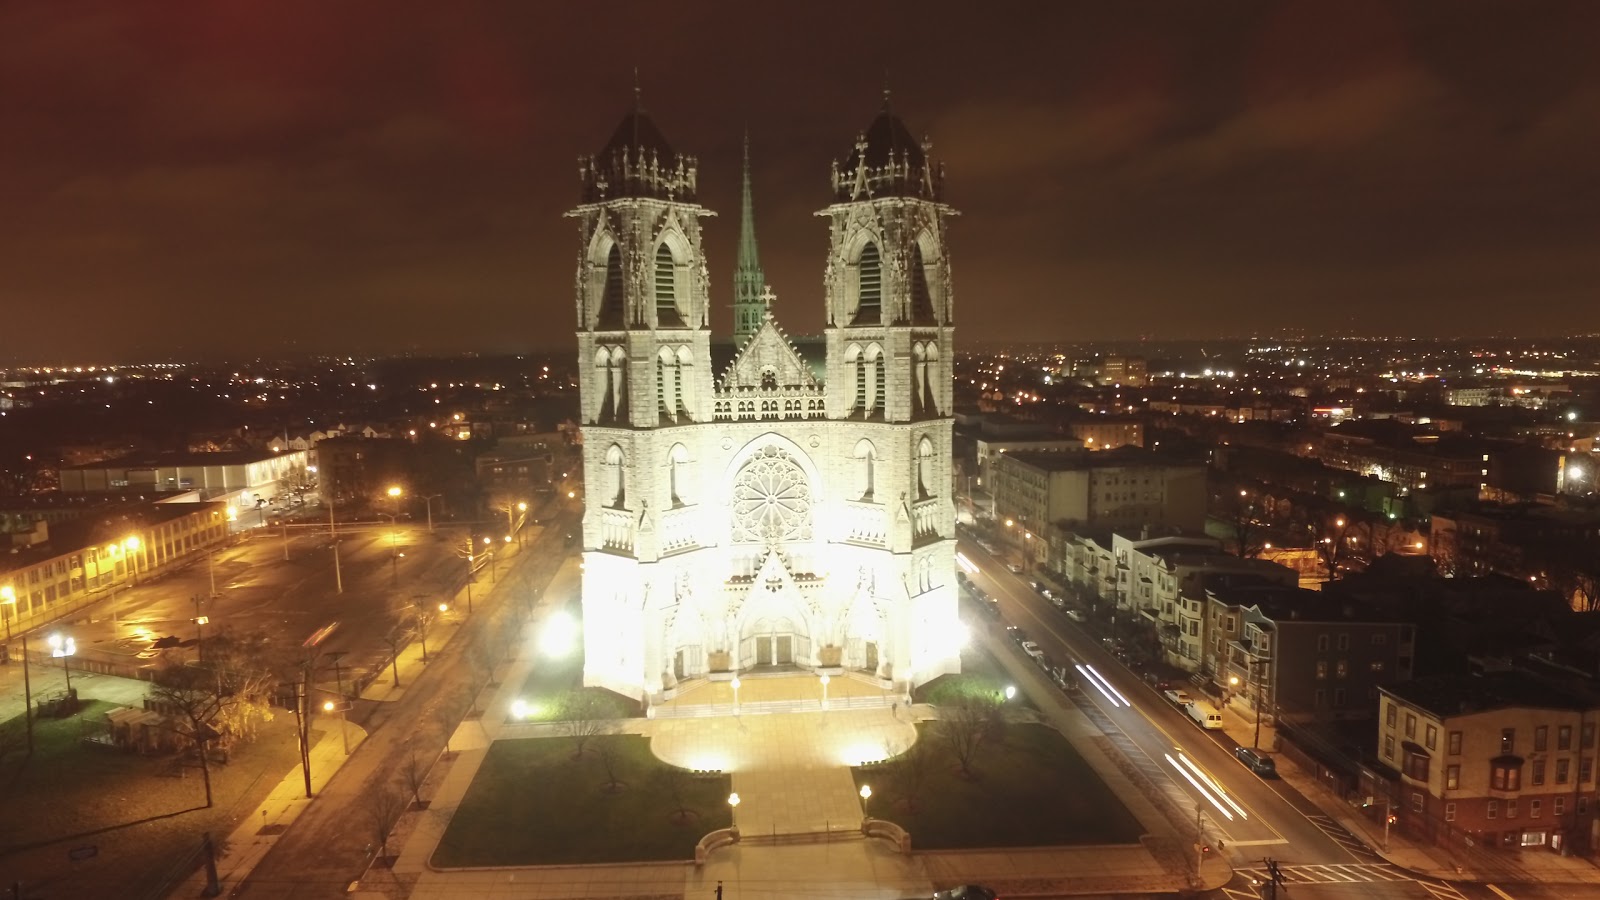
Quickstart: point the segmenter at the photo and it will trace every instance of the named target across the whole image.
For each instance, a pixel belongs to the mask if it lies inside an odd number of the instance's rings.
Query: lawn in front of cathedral
[[[494,741],[431,860],[438,867],[572,864],[693,859],[695,845],[707,832],[731,826],[729,775],[698,776],[660,761],[650,751],[648,737],[608,733],[590,738],[581,756],[574,756],[574,740],[562,737]]]
[[[884,763],[852,769],[856,784],[871,786],[870,814],[905,827],[916,850],[1136,843],[1144,829],[1060,732],[1041,724],[1007,723],[1001,733],[979,742],[964,773],[950,737],[937,722],[919,723],[917,743],[910,751]]]

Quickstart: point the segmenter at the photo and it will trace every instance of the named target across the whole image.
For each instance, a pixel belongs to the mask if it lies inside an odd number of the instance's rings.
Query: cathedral
[[[819,337],[790,337],[781,326],[759,263],[746,144],[739,245],[733,283],[734,332],[731,343],[710,333],[711,279],[703,245],[703,220],[714,213],[697,203],[698,160],[674,149],[636,101],[598,155],[580,158],[581,203],[569,212],[580,235],[575,285],[585,483],[582,594],[586,683],[649,702],[673,698],[681,682],[769,671],[850,672],[902,692],[960,667],[951,464],[953,307],[942,167],[885,106],[828,176],[831,202],[816,214],[826,221],[831,245],[822,265],[825,329]]]

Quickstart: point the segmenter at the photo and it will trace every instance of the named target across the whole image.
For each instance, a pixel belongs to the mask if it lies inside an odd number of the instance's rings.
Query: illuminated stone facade
[[[696,203],[697,160],[674,151],[641,109],[630,111],[600,154],[580,160],[583,202],[568,214],[580,226],[576,294],[586,478],[583,595],[587,683],[638,698],[672,697],[680,681],[769,667],[860,672],[905,689],[959,668],[951,467],[953,312],[941,170],[886,107],[833,172],[829,253],[824,263],[826,363],[810,364],[773,318],[771,291],[761,291],[762,319],[721,372],[712,371],[709,285],[700,222],[710,212]],[[749,283],[759,283],[747,168],[738,297],[748,306]]]

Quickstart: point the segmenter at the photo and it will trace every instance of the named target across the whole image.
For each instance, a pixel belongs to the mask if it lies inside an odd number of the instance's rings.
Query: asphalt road
[[[466,649],[492,629],[508,627],[505,607],[527,586],[543,590],[566,557],[565,534],[578,521],[575,513],[567,510],[548,522],[495,585],[483,583],[482,601],[449,644],[434,654],[423,674],[409,681],[401,699],[380,705],[367,738],[232,896],[278,900],[343,896],[351,882],[361,877],[377,845],[369,811],[370,798],[388,786],[393,787],[413,756],[428,766],[444,748],[444,728],[435,712],[444,704],[458,704],[468,687],[471,666],[465,662]]]
[[[1019,625],[1057,664],[1077,662],[1093,668],[1112,690],[1102,692],[1080,676],[1082,688],[1074,700],[1112,739],[1113,743],[1163,791],[1182,794],[1184,810],[1205,809],[1207,833],[1221,835],[1237,876],[1226,887],[1210,894],[1218,900],[1266,900],[1272,894],[1265,884],[1264,857],[1276,859],[1287,885],[1277,896],[1286,900],[1351,900],[1358,897],[1409,900],[1543,900],[1600,898],[1600,888],[1543,884],[1447,882],[1415,875],[1388,863],[1284,781],[1258,778],[1232,755],[1237,743],[1220,731],[1205,731],[1111,654],[1092,633],[1072,621],[974,543],[963,538],[959,549],[979,570],[972,580],[998,601],[1005,624]],[[1210,793],[1209,797],[1180,772],[1182,753],[1219,786],[1241,809],[1236,809],[1192,769],[1188,770]],[[1041,674],[1031,689],[1054,691]],[[1013,644],[1003,648],[1026,660]]]

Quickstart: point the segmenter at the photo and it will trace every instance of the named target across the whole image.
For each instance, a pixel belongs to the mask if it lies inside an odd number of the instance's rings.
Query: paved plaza
[[[929,895],[937,888],[974,880],[1011,884],[1008,895],[1079,892],[1169,891],[1187,886],[1186,874],[1161,849],[1159,835],[1136,845],[899,854],[889,842],[860,835],[862,811],[849,765],[899,753],[916,737],[915,722],[933,715],[928,707],[908,707],[902,698],[867,681],[844,677],[830,679],[828,708],[823,710],[819,678],[811,674],[742,678],[736,716],[733,689],[728,682],[690,683],[654,717],[627,721],[626,730],[652,737],[652,750],[665,761],[689,768],[727,771],[741,800],[736,819],[744,840],[713,852],[703,867],[686,862],[439,870],[429,860],[493,740],[556,735],[555,725],[506,722],[511,705],[532,666],[529,649],[505,676],[482,721],[465,723],[452,742],[459,753],[439,780],[428,809],[413,814],[393,875],[417,900],[529,898],[710,897],[720,881],[726,900],[776,900],[788,897],[892,900]],[[1148,831],[1166,831],[1165,822],[1148,820],[1149,808],[1133,804]],[[1081,752],[1100,754],[1091,744]]]

